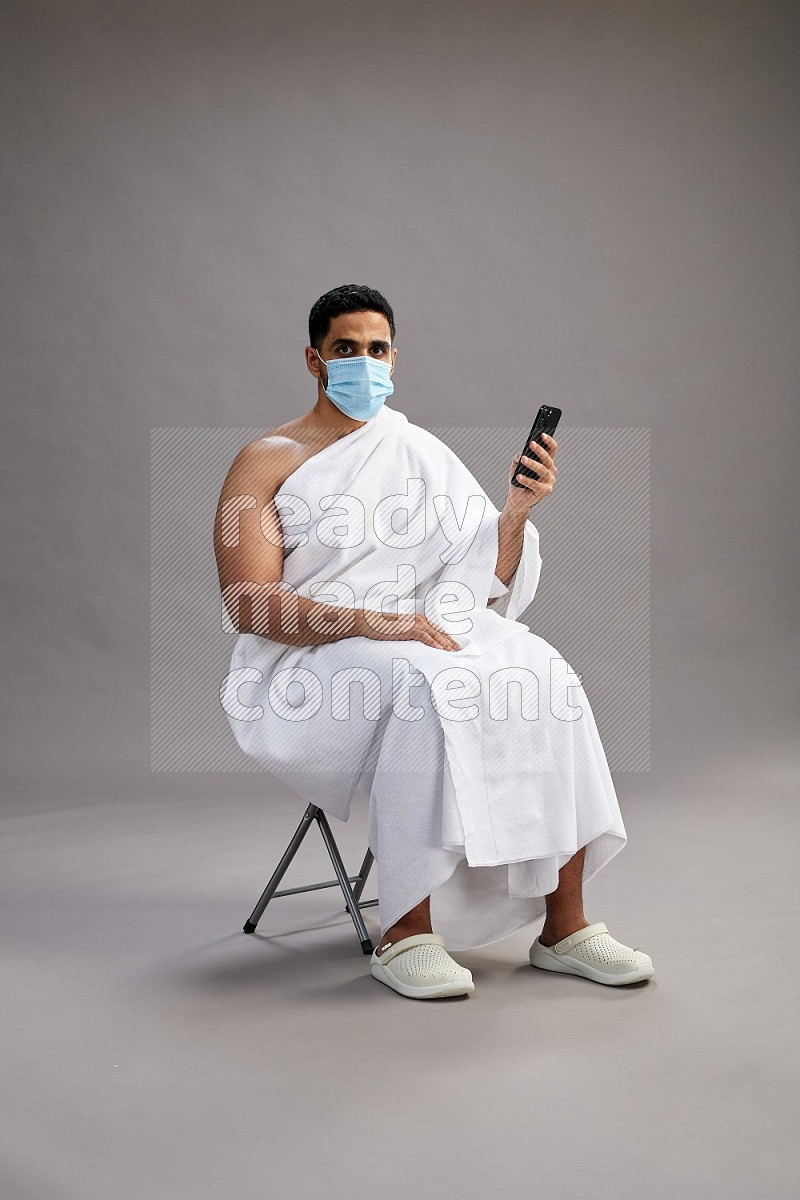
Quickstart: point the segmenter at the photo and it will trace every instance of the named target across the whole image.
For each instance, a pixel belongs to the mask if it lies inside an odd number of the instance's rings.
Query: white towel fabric
[[[545,914],[545,896],[558,887],[558,870],[585,845],[584,883],[626,845],[627,835],[591,707],[578,678],[556,649],[515,618],[534,597],[541,566],[537,528],[527,520],[521,560],[508,588],[496,576],[499,510],[454,452],[436,437],[384,403],[377,416],[308,459],[288,477],[276,495],[284,539],[283,587],[324,603],[387,611],[422,612],[449,632],[462,648],[451,652],[410,639],[376,640],[362,636],[311,646],[293,646],[245,633],[238,636],[220,696],[238,745],[308,801],[346,822],[354,794],[369,797],[368,839],[376,861],[381,933],[429,894],[432,923],[451,949],[472,949],[507,936]]]

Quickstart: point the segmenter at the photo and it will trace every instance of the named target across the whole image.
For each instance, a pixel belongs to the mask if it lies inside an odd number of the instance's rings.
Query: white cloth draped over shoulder
[[[533,600],[541,568],[538,532],[529,519],[525,524],[522,556],[508,588],[496,576],[499,512],[471,472],[445,443],[385,404],[374,418],[303,462],[285,481],[275,496],[285,544],[281,587],[318,602],[392,612],[422,612],[453,636],[462,649],[452,652],[408,638],[377,640],[361,636],[310,646],[293,646],[245,633],[236,639],[221,699],[239,747],[300,795],[345,822],[354,794],[369,799],[368,839],[376,860],[381,933],[428,894],[433,924],[451,949],[471,949],[506,936],[545,913],[545,896],[558,886],[558,870],[585,845],[584,882],[626,845],[627,836],[600,737],[584,688],[557,650],[516,618]]]

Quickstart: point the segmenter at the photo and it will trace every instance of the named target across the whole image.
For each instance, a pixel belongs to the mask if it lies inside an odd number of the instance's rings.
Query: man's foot
[[[406,998],[430,999],[470,994],[475,989],[471,972],[454,961],[444,947],[444,938],[439,934],[417,933],[385,946],[382,939],[379,948],[384,947],[381,955],[374,951],[371,961],[371,974]]]
[[[532,966],[551,971],[581,975],[596,982],[617,986],[649,979],[655,974],[652,959],[640,949],[626,946],[611,937],[604,922],[595,922],[575,931],[552,944],[538,937],[530,947],[529,956]]]

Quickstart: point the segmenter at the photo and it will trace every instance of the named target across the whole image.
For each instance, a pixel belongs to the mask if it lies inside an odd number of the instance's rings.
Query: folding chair
[[[253,911],[243,927],[243,931],[248,934],[253,933],[270,900],[277,897],[340,885],[346,902],[345,911],[350,913],[364,954],[372,954],[374,947],[362,918],[361,909],[378,904],[378,899],[361,902],[360,898],[374,858],[368,847],[358,875],[349,877],[325,813],[313,804],[309,804],[286,850]],[[332,862],[337,879],[276,891],[277,887],[314,820],[317,823]]]

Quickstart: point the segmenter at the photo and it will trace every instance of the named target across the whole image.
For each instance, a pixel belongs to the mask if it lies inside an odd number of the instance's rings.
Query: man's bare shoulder
[[[275,428],[245,444],[236,455],[229,473],[229,479],[235,487],[247,482],[258,482],[261,488],[274,494],[289,475],[293,473],[310,454],[314,453],[314,442],[304,417],[300,417]]]

